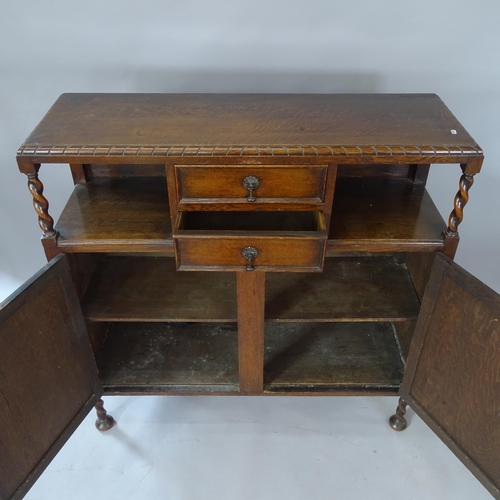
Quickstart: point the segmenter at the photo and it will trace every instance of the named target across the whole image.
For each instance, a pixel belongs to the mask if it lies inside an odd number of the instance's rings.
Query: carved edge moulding
[[[61,146],[44,145],[39,146],[25,146],[18,149],[17,156],[160,156],[170,157],[195,156],[338,156],[342,157],[349,156],[426,156],[430,157],[443,156],[478,156],[484,154],[479,147],[469,146],[448,146],[444,145],[436,146],[361,146],[353,145],[349,146],[305,145],[273,146],[229,146],[225,147],[180,145],[164,146],[122,146],[118,145],[102,146],[83,145]]]

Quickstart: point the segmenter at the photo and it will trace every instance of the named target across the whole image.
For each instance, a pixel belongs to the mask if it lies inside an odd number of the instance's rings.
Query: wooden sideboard
[[[49,263],[0,308],[0,376],[3,398],[0,402],[0,425],[6,437],[0,456],[0,499],[21,498],[94,405],[98,413],[97,427],[104,431],[114,424],[100,399],[103,394],[302,395],[400,395],[401,400],[389,423],[396,431],[406,428],[405,409],[408,403],[464,462],[493,495],[500,498],[500,417],[500,297],[452,262],[459,239],[458,232],[474,175],[481,170],[483,151],[436,95],[63,94],[19,149],[16,162],[26,176],[42,232],[42,242]],[[57,223],[52,218],[39,174],[44,163],[69,164],[76,185]],[[445,223],[426,190],[428,171],[446,164],[459,164],[458,190]],[[45,432],[37,436],[42,421]]]

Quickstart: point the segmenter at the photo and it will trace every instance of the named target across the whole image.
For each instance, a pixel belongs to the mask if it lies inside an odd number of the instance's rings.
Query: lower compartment
[[[98,357],[98,365],[100,376],[105,392],[122,393],[126,392],[139,393],[214,393],[235,392],[239,391],[237,344],[237,327],[235,323],[112,323],[106,336]]]
[[[398,340],[392,323],[267,323],[265,331],[264,366],[264,395],[279,394],[284,395],[331,394],[395,394],[399,388],[404,368]],[[129,393],[186,394],[239,394],[238,359],[238,336],[236,323],[121,323],[111,324],[98,356],[100,376],[105,392],[117,394]]]
[[[270,392],[294,393],[317,392],[369,392],[396,393],[402,380],[404,366],[398,340],[392,323],[371,323],[274,323],[266,325],[264,383],[264,390]]]

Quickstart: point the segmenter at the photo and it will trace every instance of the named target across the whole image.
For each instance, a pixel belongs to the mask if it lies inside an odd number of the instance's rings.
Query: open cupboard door
[[[439,254],[436,259],[424,297],[400,392],[401,397],[431,428],[484,485],[495,498],[500,498],[500,296],[443,255]],[[390,420],[392,427],[400,430],[405,427],[404,412],[405,405],[401,401],[397,413]]]
[[[77,295],[71,278],[67,257],[60,255],[50,262],[21,288],[0,305],[0,500],[22,498],[98,400],[102,392],[83,317]]]

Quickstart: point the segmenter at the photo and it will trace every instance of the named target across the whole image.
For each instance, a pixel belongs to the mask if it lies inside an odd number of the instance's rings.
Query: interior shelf
[[[108,393],[141,393],[184,394],[237,392],[239,388],[238,375],[237,328],[235,324],[194,323],[190,324],[152,323],[113,323],[108,332],[98,358],[98,367],[104,391]]]
[[[174,257],[110,257],[104,259],[97,265],[82,303],[83,315],[88,319],[96,321],[137,321],[160,322],[166,321],[189,322],[211,321],[220,322],[237,321],[236,300],[236,278],[234,273],[226,272],[209,273],[197,272],[177,272]]]
[[[229,272],[177,272],[173,257],[115,257],[105,258],[97,265],[82,303],[84,317],[94,321],[137,321],[160,322],[167,321],[190,322],[229,322],[237,320],[236,296],[236,275]],[[392,257],[334,257],[325,259],[324,273],[266,273],[266,321],[277,322],[315,321],[336,322],[400,321],[416,319],[420,304],[405,265],[399,263]]]
[[[376,321],[383,322],[415,319],[418,315],[420,304],[405,264],[399,264],[393,257],[333,257],[325,259],[323,273],[266,273],[266,320],[276,322],[293,321],[342,321],[346,322],[357,321]]]
[[[195,323],[178,325],[171,323],[113,323],[106,337],[98,358],[99,373],[105,393],[145,393],[182,394],[233,393],[239,390],[238,376],[237,329],[235,323]],[[275,323],[266,325],[264,365],[264,393],[316,393],[321,394],[336,393],[396,394],[402,379],[404,367],[394,329],[390,323]]]
[[[265,348],[264,389],[269,393],[327,393],[332,392],[345,393],[396,394],[402,379],[404,367],[394,328],[390,323],[271,323],[266,325]]]
[[[59,234],[57,245],[67,252],[71,251],[75,252],[150,251],[173,252],[172,230],[166,182],[166,178],[153,177],[149,178],[111,178],[96,179],[84,184],[76,185],[55,227]]]
[[[327,252],[355,252],[438,251],[443,248],[443,233],[446,229],[446,225],[428,193],[423,185],[415,185],[411,180],[403,178],[337,178],[327,248]]]

